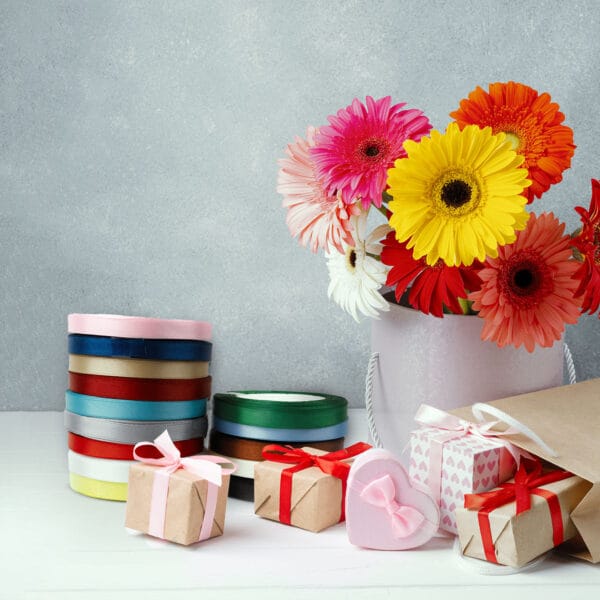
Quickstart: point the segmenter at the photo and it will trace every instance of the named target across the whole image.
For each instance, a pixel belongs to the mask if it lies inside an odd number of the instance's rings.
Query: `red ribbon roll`
[[[279,518],[280,522],[289,525],[291,521],[292,480],[295,473],[314,466],[319,468],[323,472],[341,480],[342,486],[342,497],[340,522],[345,520],[345,499],[347,479],[350,469],[350,465],[343,461],[359,454],[371,448],[369,444],[359,442],[345,449],[318,456],[307,452],[301,449],[288,446],[268,445],[263,449],[262,455],[265,460],[294,465],[282,471],[280,481],[280,499]]]
[[[488,492],[477,494],[465,494],[464,501],[464,508],[478,510],[478,519],[485,557],[490,562],[497,563],[489,518],[489,514],[497,508],[516,500],[516,515],[523,513],[531,508],[531,495],[534,494],[544,498],[548,504],[550,512],[553,531],[553,542],[556,547],[564,540],[564,533],[561,509],[557,494],[539,487],[571,477],[572,473],[562,470],[553,471],[542,475],[542,466],[539,461],[535,461],[532,470],[527,472],[523,460],[514,478],[514,482],[501,484],[499,488]]]
[[[82,374],[69,371],[69,389],[76,393],[107,398],[130,400],[157,401],[179,401],[209,398],[211,394],[211,376],[195,379],[151,379],[118,377],[99,375]]]
[[[122,444],[91,439],[69,432],[68,435],[68,447],[74,452],[88,456],[100,458],[122,460],[133,460],[133,453],[134,445]],[[189,440],[177,441],[173,442],[179,450],[182,457],[191,456],[203,452],[204,438],[194,438]],[[160,453],[152,448],[143,447],[144,458],[160,458]]]

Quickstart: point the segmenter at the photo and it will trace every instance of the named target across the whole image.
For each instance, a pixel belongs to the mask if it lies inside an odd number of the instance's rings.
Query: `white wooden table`
[[[338,598],[360,597],[369,600],[387,598],[415,600],[437,598],[448,600],[469,598],[498,599],[590,600],[600,597],[600,567],[553,555],[533,571],[500,577],[483,576],[473,571],[452,550],[452,541],[438,538],[419,550],[406,552],[378,552],[355,548],[348,543],[343,523],[317,534],[261,519],[253,514],[252,503],[229,499],[224,536],[187,548],[129,533],[124,528],[125,504],[98,500],[75,494],[68,486],[66,459],[67,448],[62,413],[56,412],[0,412],[0,600],[14,600],[22,598],[69,600],[126,598],[130,600],[228,599],[257,598],[271,599]],[[367,438],[363,410],[352,410],[349,442]]]

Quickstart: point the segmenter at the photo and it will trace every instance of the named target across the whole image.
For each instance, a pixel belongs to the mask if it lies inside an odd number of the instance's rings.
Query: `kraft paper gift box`
[[[410,444],[411,451],[409,466],[409,475],[412,481],[427,487],[440,507],[440,528],[454,534],[458,533],[454,509],[463,505],[464,494],[488,491],[510,478],[515,472],[516,464],[505,442],[497,438],[472,435],[465,427],[465,422],[440,410],[423,404],[414,419],[418,422],[437,422],[438,426],[425,426],[411,433]]]
[[[506,398],[475,406],[482,412],[493,411],[493,419],[507,414],[510,421],[517,421],[536,433],[543,445],[521,434],[506,435],[506,439],[515,445],[536,455],[548,462],[585,479],[591,487],[570,514],[571,520],[578,534],[569,544],[569,553],[581,559],[596,563],[600,561],[600,378],[571,385],[558,387]],[[475,422],[472,406],[452,411],[455,415]]]
[[[465,496],[465,507],[456,509],[458,533],[462,553],[467,556],[514,567],[521,567],[551,549],[576,536],[577,531],[569,515],[593,486],[585,480],[560,469],[542,475],[540,463],[538,476],[534,473],[528,475],[520,468],[513,480],[501,487],[486,493]],[[521,493],[516,493],[515,483],[521,479]]]
[[[178,451],[165,432],[155,440],[155,446],[168,457],[161,459],[145,459],[136,454],[140,445],[154,445],[145,442],[136,445],[133,456],[142,462],[132,464],[129,472],[125,527],[183,545],[188,545],[223,534],[230,475],[236,469],[225,458],[209,455],[198,455],[181,459]]]
[[[344,508],[347,477],[350,469],[350,459],[370,448],[368,444],[358,443],[346,449],[329,453],[309,447],[301,449],[268,444],[263,451],[264,462],[256,463],[254,473],[254,502],[255,514],[265,518],[311,531],[318,532],[344,520]]]

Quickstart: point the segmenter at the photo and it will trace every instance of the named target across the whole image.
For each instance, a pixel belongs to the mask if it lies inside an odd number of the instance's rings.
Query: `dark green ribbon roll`
[[[215,394],[213,398],[213,412],[214,416],[224,420],[245,425],[282,429],[310,429],[327,427],[339,424],[347,420],[347,399],[327,394],[288,392],[290,391],[236,391]]]

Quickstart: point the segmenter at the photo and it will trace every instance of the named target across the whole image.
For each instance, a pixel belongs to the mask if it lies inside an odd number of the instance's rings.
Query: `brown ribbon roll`
[[[236,437],[212,430],[210,436],[209,447],[211,451],[227,456],[246,460],[259,461],[263,460],[262,453],[262,449],[272,441],[265,441]],[[281,445],[289,445],[295,447],[301,447],[309,445],[310,447],[330,452],[343,449],[344,445],[344,438],[336,438],[338,439],[314,442],[276,442]]]

